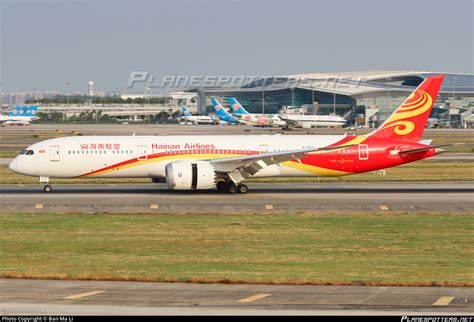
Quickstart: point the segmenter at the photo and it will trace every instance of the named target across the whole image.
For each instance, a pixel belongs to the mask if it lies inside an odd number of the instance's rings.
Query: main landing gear
[[[44,192],[48,193],[52,191],[52,187],[48,184],[46,185],[45,185],[43,189],[44,191]]]
[[[246,194],[248,191],[248,187],[244,184],[240,183],[236,185],[233,182],[219,181],[216,186],[218,191],[226,192],[230,194],[234,194],[237,193],[242,194]]]

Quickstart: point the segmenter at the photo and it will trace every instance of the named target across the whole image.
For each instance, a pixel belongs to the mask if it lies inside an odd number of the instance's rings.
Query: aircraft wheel
[[[49,185],[45,185],[43,189],[44,191],[44,192],[48,193],[52,191],[52,187]]]
[[[222,191],[223,192],[227,190],[227,187],[228,183],[224,181],[221,181],[217,182],[217,183],[216,187],[218,191]]]
[[[237,187],[237,192],[240,194],[246,194],[248,191],[248,186],[247,186],[244,184],[239,184]]]
[[[232,183],[228,184],[226,192],[230,194],[235,194],[237,191],[237,186],[235,184]]]

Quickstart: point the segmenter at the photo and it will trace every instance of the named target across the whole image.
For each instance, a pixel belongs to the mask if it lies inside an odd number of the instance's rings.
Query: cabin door
[[[60,147],[55,145],[56,146],[50,146],[50,161],[55,162],[59,162],[60,160]]]

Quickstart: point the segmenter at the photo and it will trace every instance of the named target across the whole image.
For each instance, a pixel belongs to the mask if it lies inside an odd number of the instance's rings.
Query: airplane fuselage
[[[240,122],[251,125],[260,126],[285,126],[287,123],[279,118],[277,114],[259,114],[250,113],[246,114],[231,114],[236,118],[240,121]]]
[[[297,126],[304,127],[305,125],[309,125],[321,127],[336,127],[345,125],[348,122],[343,118],[338,116],[330,115],[280,115],[280,118],[290,124]]]
[[[298,160],[287,161],[263,168],[250,177],[296,177],[319,176],[342,176],[390,167],[425,158],[436,154],[433,150],[402,156],[392,152],[407,149],[412,149],[425,146],[419,143],[381,140],[364,136],[321,135],[313,136],[286,135],[222,136],[204,135],[198,136],[90,136],[56,138],[33,144],[25,150],[33,153],[18,155],[10,165],[10,169],[21,174],[40,177],[61,178],[89,177],[96,178],[152,178],[165,177],[166,165],[174,161],[191,160],[206,160],[256,154],[333,146],[352,146],[331,151],[316,152]]]

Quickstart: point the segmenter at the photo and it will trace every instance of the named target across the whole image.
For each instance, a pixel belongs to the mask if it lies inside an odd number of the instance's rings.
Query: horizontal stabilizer
[[[444,147],[448,146],[465,145],[469,145],[473,143],[447,143],[445,144],[441,144],[428,146],[426,147],[408,150],[400,151],[397,153],[400,155],[407,155],[413,153],[421,152]],[[439,152],[443,152],[445,151],[441,151]]]

